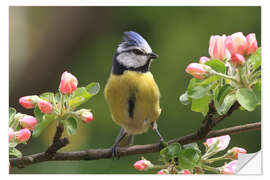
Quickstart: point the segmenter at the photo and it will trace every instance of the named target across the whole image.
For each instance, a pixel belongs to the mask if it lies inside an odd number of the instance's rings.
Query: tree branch
[[[24,166],[42,162],[47,161],[53,161],[76,160],[95,160],[100,159],[111,158],[112,153],[111,148],[106,149],[91,149],[82,151],[72,152],[55,153],[53,157],[49,157],[45,152],[22,157],[23,158],[11,158],[10,161],[11,166],[14,167],[14,166],[19,168]],[[230,134],[235,134],[249,131],[254,130],[260,130],[261,126],[261,122],[254,123],[241,125],[223,129],[210,131],[206,137],[207,138],[213,137]],[[159,151],[159,144],[148,144],[146,145],[136,145],[119,149],[120,156],[126,156],[130,155],[150,153]],[[204,139],[205,138],[199,137],[197,132],[184,136],[179,138],[173,139],[168,142],[169,144],[177,142],[181,144],[186,144]]]

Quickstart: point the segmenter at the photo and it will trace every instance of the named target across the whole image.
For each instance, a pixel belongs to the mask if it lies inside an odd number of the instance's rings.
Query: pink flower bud
[[[26,128],[30,130],[34,130],[34,128],[38,122],[36,118],[32,116],[27,115],[23,116],[20,120],[19,118],[20,125],[24,128]]]
[[[92,112],[88,111],[85,111],[81,113],[80,116],[83,121],[83,122],[88,123],[92,121],[93,120],[93,116]]]
[[[230,136],[228,135],[224,135],[226,136],[221,136],[213,138],[208,138],[204,144],[205,145],[208,147],[212,146],[213,145],[218,141],[219,141],[217,145],[217,151],[221,151],[225,149],[226,149],[229,144],[230,140]]]
[[[246,154],[247,151],[243,148],[238,147],[234,147],[227,152],[227,153],[229,156],[229,158],[234,159],[232,160],[238,159],[238,155],[239,153]]]
[[[209,47],[209,55],[212,57],[210,58],[223,60],[226,59],[230,59],[230,53],[225,46],[226,35],[218,36],[220,35],[210,36]]]
[[[185,70],[185,71],[193,76],[198,79],[202,79],[206,78],[209,74],[209,71],[212,69],[208,66],[203,64],[196,63],[193,63],[189,64]]]
[[[247,44],[246,55],[248,55],[252,54],[256,52],[258,47],[255,33],[251,33],[246,36]]]
[[[25,128],[20,130],[16,132],[15,133],[15,140],[17,140],[19,142],[26,142],[28,139],[29,141],[29,139],[31,135],[31,131],[29,129]]]
[[[14,130],[11,128],[10,127],[8,132],[9,136],[9,142],[13,139],[14,135]]]
[[[24,108],[28,109],[31,109],[35,107],[36,103],[33,97],[34,96],[23,96],[25,97],[21,97],[19,100],[19,102]]]
[[[51,103],[47,101],[40,99],[38,102],[38,106],[41,111],[45,114],[49,114],[53,112],[53,108]]]
[[[191,172],[187,169],[185,170],[180,171],[181,174],[191,174]]]
[[[245,52],[247,48],[247,42],[246,38],[243,34],[242,32],[238,32],[236,33],[235,33],[227,37],[225,41],[226,48],[233,54],[236,53],[242,54],[242,56]]]
[[[144,170],[149,167],[153,167],[153,166],[150,161],[143,159],[144,160],[140,160],[136,162],[135,162],[133,166],[134,166],[134,168],[141,171],[142,170]]]
[[[59,89],[62,94],[72,94],[77,88],[78,83],[77,78],[70,73],[66,72],[65,71],[62,75]]]
[[[200,63],[203,64],[210,60],[211,59],[205,56],[202,56],[200,59]]]
[[[226,164],[222,167],[221,168],[221,173],[224,174],[235,174],[236,172],[237,164],[237,160],[234,160],[230,162],[231,163]]]
[[[165,174],[169,174],[169,171],[166,169],[162,169],[156,173],[160,175]]]
[[[237,53],[233,53],[235,54],[232,54],[231,59],[231,63],[236,67],[240,67],[244,65],[245,63],[245,57],[242,55]]]

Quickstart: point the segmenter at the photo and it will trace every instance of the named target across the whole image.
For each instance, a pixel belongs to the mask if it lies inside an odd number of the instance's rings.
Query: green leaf
[[[100,88],[99,83],[94,83],[96,82],[88,84],[87,87],[83,87],[77,88],[77,90],[73,93],[69,102],[69,105],[74,108],[84,103],[90,99],[90,98],[98,93]]]
[[[16,109],[11,107],[9,109],[9,119],[13,118],[14,117],[16,113]]]
[[[261,101],[261,79],[260,79],[254,84],[253,91],[254,92],[259,103],[260,105]]]
[[[206,115],[209,109],[209,103],[211,99],[209,95],[208,97],[207,95],[199,99],[192,99],[192,103],[191,110],[195,112],[201,112],[203,115],[204,116]]]
[[[93,82],[91,83],[86,86],[86,90],[87,90],[89,94],[94,95],[95,95],[99,92],[100,88],[100,87],[99,83],[95,82]]]
[[[189,89],[188,94],[190,98],[195,99],[199,99],[206,95],[208,93],[209,89],[208,87],[198,86],[195,87],[191,89]]]
[[[11,107],[9,109],[9,122],[8,120],[9,124],[9,127],[11,127],[14,122],[14,118],[16,114],[16,109]]]
[[[53,118],[44,118],[43,120],[36,125],[32,135],[36,138],[36,137],[40,136],[40,135],[44,130],[45,129],[49,126],[49,124],[55,119]]]
[[[189,83],[187,90],[187,94],[189,98],[195,99],[199,99],[206,95],[212,89],[216,83],[216,82],[221,78],[215,75],[214,76],[210,76],[210,77],[202,81],[195,78],[192,78]]]
[[[236,91],[236,97],[239,103],[242,107],[248,111],[251,111],[255,110],[256,107],[259,102],[257,98],[255,93],[251,90],[253,89],[247,88],[241,88]]]
[[[223,87],[218,87],[215,91],[213,100],[217,111],[219,115],[222,115],[227,113],[230,108],[236,100],[235,95],[229,93],[232,93],[232,89],[230,85],[226,84],[228,85],[221,86]]]
[[[45,92],[47,93],[42,93],[40,96],[41,98],[47,101],[52,102],[53,102],[54,94],[55,93],[49,92]]]
[[[200,81],[200,85],[204,86],[205,85],[209,85],[207,84],[213,83],[219,80],[220,80],[221,77],[216,75],[213,75],[205,79],[201,82]]]
[[[205,63],[205,65],[207,65],[211,67],[211,68],[217,72],[223,73],[223,75],[226,71],[226,68],[224,63],[221,61],[216,59],[212,59],[214,60],[211,60]]]
[[[216,94],[214,95],[217,97],[215,97],[218,103],[221,104],[222,104],[223,101],[226,95],[230,93],[232,90],[231,86],[227,84],[225,85],[217,88],[217,90],[218,90]]]
[[[164,148],[160,151],[160,155],[161,159],[165,161],[166,162],[167,162],[171,159],[178,157],[178,155],[181,149],[181,147],[179,143],[174,143],[172,144],[171,144]]]
[[[68,119],[64,120],[63,121],[64,126],[66,131],[69,136],[70,136],[76,133],[77,129],[77,119],[73,117],[69,117]]]
[[[54,96],[54,100],[57,102],[60,102],[61,95],[58,91]]]
[[[202,86],[201,84],[200,86],[201,81],[197,79],[193,78],[190,81],[190,82],[187,89],[187,93],[189,98],[195,99],[199,99],[206,95],[208,93],[209,89],[209,84],[206,84]]]
[[[34,111],[34,113],[38,121],[38,124],[36,125],[32,135],[33,137],[37,137],[40,136],[40,135],[44,130],[45,129],[48,127],[51,122],[57,118],[57,115],[55,114],[43,114],[37,106]]]
[[[12,142],[9,142],[9,147],[13,147],[12,148],[17,146],[18,143],[14,141],[10,141]]]
[[[249,57],[248,62],[249,63],[252,65],[253,69],[254,70],[260,67],[261,65],[261,48],[258,48],[256,52]]]
[[[190,99],[189,99],[187,91],[185,93],[180,96],[179,100],[182,104],[187,105],[190,103]]]
[[[85,103],[91,96],[88,92],[85,87],[80,87],[79,89],[78,87],[71,97],[70,102],[69,100],[69,105],[73,107],[76,107],[83,103]]]
[[[236,97],[235,94],[231,94],[227,95],[224,99],[222,106],[222,110],[220,111],[220,115],[223,115],[227,113],[231,107],[235,102],[236,101]]]
[[[181,149],[181,147],[179,143],[175,143],[171,144],[167,146],[168,150],[168,155],[172,157],[170,158],[174,158],[177,157]]]
[[[181,150],[178,157],[179,165],[181,169],[187,169],[191,170],[195,167],[198,166],[200,165],[198,165],[201,158],[201,155],[199,151],[195,149],[191,148],[188,148]]]
[[[39,122],[42,121],[44,115],[41,111],[37,105],[34,110],[34,115]]]
[[[14,147],[10,147],[9,150],[9,156],[14,156],[18,158],[21,158],[22,157],[22,153]]]
[[[182,147],[185,149],[194,149],[201,153],[201,152],[197,143],[189,143],[191,144],[187,144]]]
[[[195,78],[192,78],[189,82],[188,88],[187,89],[187,93],[190,98],[192,98],[192,96],[196,96],[195,92],[196,93],[197,92],[193,89],[197,86],[198,86],[201,81]]]

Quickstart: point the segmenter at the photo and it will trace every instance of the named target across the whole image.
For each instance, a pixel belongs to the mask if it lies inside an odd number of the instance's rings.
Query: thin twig
[[[92,149],[81,151],[71,152],[55,153],[53,157],[49,159],[46,153],[40,153],[22,157],[23,158],[11,158],[10,161],[11,167],[24,167],[24,166],[42,162],[47,161],[53,161],[76,160],[93,160],[111,158],[112,153],[111,148],[106,149]],[[217,130],[210,131],[206,137],[208,138],[213,137],[230,134],[235,134],[253,130],[259,130],[261,127],[261,122],[254,123],[248,124]],[[130,155],[150,153],[159,151],[159,144],[149,144],[145,145],[137,145],[124,148],[119,148],[120,156],[126,156]],[[169,144],[177,142],[181,144],[186,144],[197,141],[202,140],[197,134],[197,132],[184,136],[179,138],[173,139],[168,142]]]
[[[200,129],[198,130],[197,135],[198,136],[202,139],[206,137],[209,132],[219,123],[224,119],[232,114],[235,110],[239,109],[240,105],[238,102],[235,102],[231,107],[226,114],[219,116],[217,113],[216,109],[214,105],[214,104],[213,100],[209,105],[209,110],[207,114],[204,119]]]
[[[62,133],[64,132],[64,128],[63,124],[59,122],[58,126],[53,139],[53,143],[49,146],[45,153],[51,156],[52,156],[60,149],[68,144],[69,144],[69,140],[65,137],[61,139]]]
[[[18,162],[15,166],[19,168],[24,168],[24,166],[29,164],[37,162],[48,161],[53,159],[57,151],[68,144],[69,144],[69,140],[65,137],[61,139],[61,137],[64,131],[64,127],[62,123],[59,122],[53,140],[53,142],[42,155],[43,156],[35,156],[38,155],[27,156],[20,158],[22,160]],[[28,163],[28,164],[23,162],[25,161],[22,159],[27,159]],[[40,152],[39,154],[41,154]]]

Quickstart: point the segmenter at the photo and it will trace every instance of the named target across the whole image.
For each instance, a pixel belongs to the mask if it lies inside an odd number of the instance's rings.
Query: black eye
[[[131,51],[133,52],[133,53],[137,55],[143,55],[144,54],[141,50],[135,49]]]

